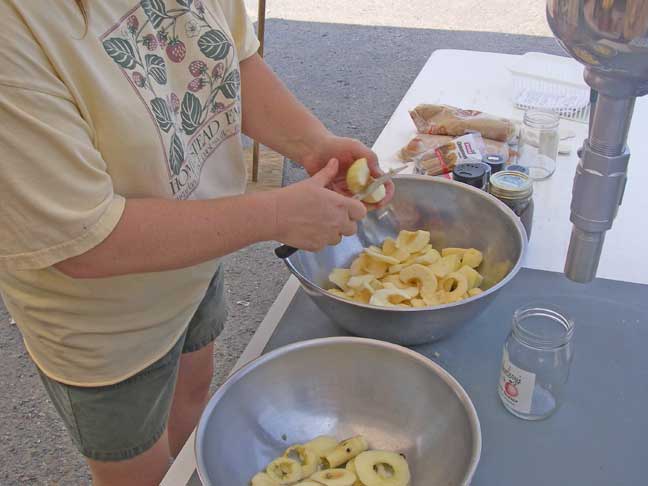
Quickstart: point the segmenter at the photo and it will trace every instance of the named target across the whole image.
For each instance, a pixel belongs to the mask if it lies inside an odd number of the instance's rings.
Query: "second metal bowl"
[[[195,444],[198,470],[204,486],[241,486],[249,484],[250,478],[291,445],[306,442],[319,435],[332,435],[341,440],[361,433],[373,448],[404,453],[410,465],[413,486],[447,485],[462,486],[470,483],[479,462],[482,444],[480,424],[473,404],[458,382],[438,365],[417,353],[389,343],[358,338],[338,337],[301,342],[278,349],[260,357],[237,372],[213,395],[198,425]]]

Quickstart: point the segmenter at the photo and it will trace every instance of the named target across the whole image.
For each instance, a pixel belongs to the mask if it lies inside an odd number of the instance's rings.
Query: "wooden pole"
[[[266,0],[259,0],[258,9],[258,22],[257,33],[260,44],[258,52],[261,57],[263,57],[264,51],[265,20],[266,18]],[[253,145],[252,164],[252,178],[253,182],[258,182],[259,162],[259,144],[255,141]]]

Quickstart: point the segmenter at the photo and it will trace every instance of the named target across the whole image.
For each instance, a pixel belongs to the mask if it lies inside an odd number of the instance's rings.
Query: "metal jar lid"
[[[509,171],[519,172],[524,174],[529,175],[529,171],[527,167],[520,165],[511,165],[506,169]]]
[[[525,174],[520,172],[505,170],[492,175],[490,179],[490,191],[492,195],[500,199],[515,200],[519,200],[529,198],[533,193],[533,183],[531,178]]]
[[[487,154],[482,158],[482,162],[487,164],[490,168],[491,174],[494,174],[503,170],[504,170],[505,162],[504,157],[498,154]]]
[[[455,166],[453,170],[453,180],[460,182],[479,188],[484,188],[487,179],[488,167],[486,164],[480,163],[463,163]]]

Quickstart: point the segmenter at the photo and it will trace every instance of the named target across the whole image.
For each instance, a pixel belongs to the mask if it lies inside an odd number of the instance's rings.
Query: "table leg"
[[[258,11],[258,22],[257,33],[260,44],[258,52],[261,57],[263,57],[264,49],[265,24],[266,10],[266,0],[259,0]],[[252,163],[252,182],[258,182],[259,162],[259,144],[255,141],[253,146]]]

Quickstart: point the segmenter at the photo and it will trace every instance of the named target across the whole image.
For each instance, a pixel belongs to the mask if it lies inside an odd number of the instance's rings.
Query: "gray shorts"
[[[116,461],[130,459],[146,451],[156,443],[166,428],[173,397],[181,354],[197,351],[213,341],[222,332],[227,315],[223,285],[223,270],[219,269],[212,280],[204,298],[184,334],[167,354],[151,365],[133,376],[119,383],[103,387],[79,387],[62,384],[40,373],[42,381],[49,396],[62,419],[75,445],[84,456],[97,461]]]

